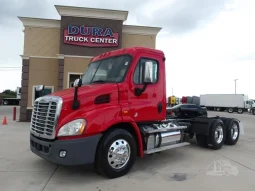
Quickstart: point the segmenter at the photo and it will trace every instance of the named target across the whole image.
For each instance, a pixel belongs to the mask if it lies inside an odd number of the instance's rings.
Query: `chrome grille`
[[[53,96],[45,96],[35,100],[34,105],[34,106],[31,118],[31,124],[30,128],[32,133],[37,136],[45,138],[51,139],[55,138],[55,130],[57,122],[60,112],[62,104],[62,102],[61,98]]]

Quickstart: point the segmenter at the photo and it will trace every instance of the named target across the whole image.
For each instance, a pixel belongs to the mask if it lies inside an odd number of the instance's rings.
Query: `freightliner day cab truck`
[[[31,120],[30,149],[37,155],[53,163],[64,165],[73,165],[94,164],[95,170],[100,174],[110,178],[120,177],[128,173],[135,162],[137,156],[141,158],[149,154],[189,145],[189,140],[192,135],[196,136],[197,141],[200,146],[219,150],[224,144],[235,145],[239,138],[239,134],[242,124],[239,120],[232,118],[215,117],[177,118],[166,118],[166,79],[165,56],[163,51],[141,47],[132,47],[103,53],[94,57],[81,79],[76,80],[73,88],[66,89],[35,99]],[[42,90],[44,86],[37,86],[38,91]]]

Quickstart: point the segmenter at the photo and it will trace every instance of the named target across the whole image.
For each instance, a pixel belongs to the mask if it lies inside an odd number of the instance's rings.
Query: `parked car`
[[[189,118],[201,116],[207,116],[207,109],[204,107],[198,106],[194,104],[180,104],[173,107],[167,107],[167,116],[170,117],[182,117]]]

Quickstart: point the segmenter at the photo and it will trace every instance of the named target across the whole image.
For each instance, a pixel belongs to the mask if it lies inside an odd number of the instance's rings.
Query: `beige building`
[[[62,19],[56,20],[36,18],[19,17],[24,26],[24,49],[22,57],[22,84],[20,108],[20,121],[30,121],[34,101],[38,96],[35,90],[35,85],[44,84],[46,88],[43,93],[45,95],[52,92],[71,87],[75,79],[79,78],[85,70],[92,57],[106,51],[114,50],[127,47],[138,46],[142,46],[151,48],[155,48],[156,42],[156,36],[162,28],[126,25],[122,24],[127,20],[128,12],[124,11],[100,9],[94,9],[81,7],[59,6],[55,7]]]

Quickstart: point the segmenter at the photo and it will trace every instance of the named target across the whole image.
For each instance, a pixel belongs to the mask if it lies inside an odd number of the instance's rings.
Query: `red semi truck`
[[[195,135],[198,145],[213,149],[220,149],[224,144],[235,145],[238,140],[241,126],[241,122],[235,118],[213,117],[204,117],[168,118],[166,114],[166,73],[164,52],[159,50],[141,47],[132,47],[103,53],[92,58],[88,67],[81,78],[76,80],[72,88],[62,90],[36,99],[34,105],[31,119],[30,134],[30,145],[31,151],[42,158],[54,163],[64,165],[75,165],[94,164],[95,170],[100,174],[110,178],[120,177],[128,173],[134,164],[137,157],[144,157],[145,155],[175,148],[190,145],[189,140]],[[41,91],[44,86],[40,85],[36,90]]]

